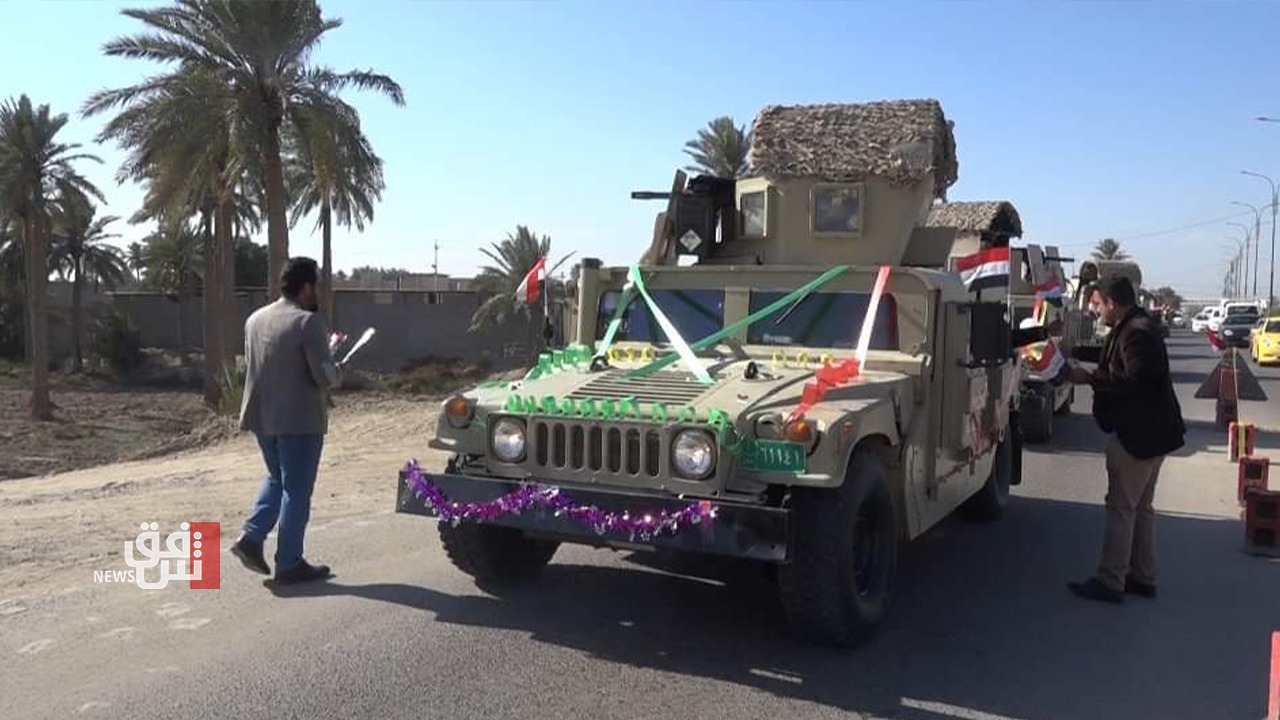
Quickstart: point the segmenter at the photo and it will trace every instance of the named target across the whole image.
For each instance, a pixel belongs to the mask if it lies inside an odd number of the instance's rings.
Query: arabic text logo
[[[139,525],[142,532],[131,542],[125,542],[125,562],[132,569],[125,571],[95,571],[95,580],[101,582],[133,581],[142,589],[161,589],[174,581],[188,581],[190,589],[218,589],[220,585],[220,524],[215,522],[181,522],[180,530],[166,535],[162,549],[158,522],[144,522]]]

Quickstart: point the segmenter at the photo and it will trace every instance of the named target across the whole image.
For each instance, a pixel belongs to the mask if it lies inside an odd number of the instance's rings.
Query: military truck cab
[[[615,268],[587,260],[575,267],[565,319],[569,347],[549,353],[519,382],[470,388],[445,401],[431,447],[450,454],[443,469],[407,465],[400,477],[397,511],[440,517],[443,547],[458,568],[489,584],[531,579],[552,558],[559,543],[727,554],[777,564],[783,606],[794,629],[819,642],[854,646],[873,632],[890,605],[900,543],[917,537],[959,508],[974,519],[994,519],[1005,509],[1013,470],[1008,413],[1017,378],[1009,344],[1005,287],[977,297],[948,266],[958,229],[926,222],[957,174],[953,129],[935,100],[765,108],[754,122],[749,174],[739,179],[676,176],[670,191],[633,193],[634,198],[666,201],[640,264]]]

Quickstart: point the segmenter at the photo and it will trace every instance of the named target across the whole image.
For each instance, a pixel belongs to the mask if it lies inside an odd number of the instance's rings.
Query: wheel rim
[[[885,561],[883,557],[886,540],[884,536],[886,521],[883,506],[870,497],[859,508],[854,529],[854,587],[858,597],[865,598],[879,591],[885,566]]]

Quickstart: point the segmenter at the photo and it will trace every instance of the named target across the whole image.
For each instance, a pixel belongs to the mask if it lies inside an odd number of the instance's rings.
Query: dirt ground
[[[88,584],[93,570],[121,568],[124,543],[136,536],[138,523],[155,521],[168,528],[184,521],[220,521],[224,545],[233,539],[248,511],[263,474],[261,457],[251,435],[236,433],[205,447],[180,450],[162,457],[109,464],[53,475],[0,481],[0,585],[7,596],[34,599],[56,588]],[[313,522],[393,508],[395,475],[409,457],[433,458],[426,447],[438,410],[439,398],[370,392],[337,396],[313,501]],[[84,457],[117,453],[141,451],[152,434],[157,446],[173,442],[172,429],[194,421],[200,396],[189,393],[112,393],[90,388],[75,392],[55,388],[54,397],[62,413],[78,413],[77,421],[42,429],[38,438],[7,438],[0,451],[6,457],[18,447],[25,456],[45,454],[54,468],[68,452]],[[3,393],[5,432],[15,427],[11,412],[18,403],[12,391]],[[58,439],[68,426],[89,438]],[[167,441],[162,437],[163,428],[171,429]]]
[[[226,433],[228,423],[220,422],[204,409],[200,393],[196,390],[124,387],[108,380],[86,375],[51,374],[51,395],[55,408],[55,421],[36,423],[29,418],[30,390],[24,374],[15,370],[0,372],[0,480],[46,474],[149,456],[204,443]]]

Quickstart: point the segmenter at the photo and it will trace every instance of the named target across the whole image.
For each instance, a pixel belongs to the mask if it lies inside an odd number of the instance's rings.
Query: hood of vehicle
[[[490,411],[503,411],[513,400],[519,408],[536,407],[537,414],[556,414],[568,408],[582,415],[584,406],[601,406],[612,401],[616,409],[625,401],[647,420],[664,407],[668,418],[675,420],[690,407],[698,419],[705,419],[711,410],[718,410],[736,418],[748,412],[789,412],[799,404],[805,383],[814,379],[814,370],[802,368],[770,369],[767,363],[759,363],[757,376],[748,379],[748,361],[742,360],[715,367],[712,384],[702,384],[691,373],[681,370],[661,370],[643,377],[628,377],[631,368],[612,368],[596,372],[568,370],[514,383],[499,393],[485,392],[476,399]],[[902,380],[905,376],[899,373],[867,370],[851,381],[841,394],[851,399],[860,396],[859,388],[865,387],[869,396],[879,392],[884,383]]]

